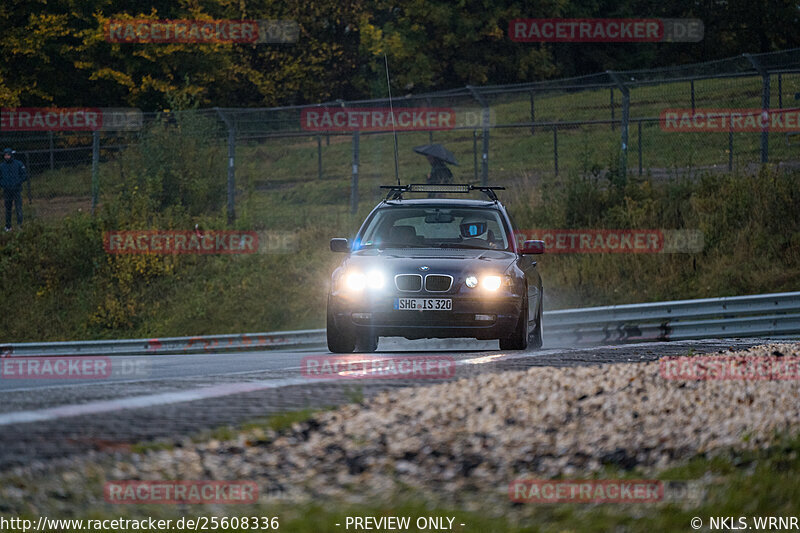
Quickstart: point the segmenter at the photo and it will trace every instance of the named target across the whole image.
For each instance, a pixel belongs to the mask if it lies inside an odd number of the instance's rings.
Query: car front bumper
[[[427,294],[414,296],[420,298],[452,298],[452,311],[396,310],[393,306],[398,295],[368,299],[349,298],[333,295],[328,300],[337,329],[358,334],[370,334],[380,336],[398,336],[410,339],[470,337],[480,339],[495,339],[510,337],[517,324],[522,308],[522,298],[518,296],[502,296],[487,298],[471,298],[454,295],[442,295]]]

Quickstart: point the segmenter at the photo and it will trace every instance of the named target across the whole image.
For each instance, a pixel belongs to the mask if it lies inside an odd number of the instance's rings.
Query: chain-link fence
[[[454,181],[500,185],[533,182],[545,176],[613,172],[621,176],[648,176],[658,179],[715,171],[746,171],[766,162],[790,165],[800,162],[800,141],[790,129],[747,131],[730,127],[729,131],[678,131],[663,127],[664,110],[737,109],[792,109],[800,107],[800,48],[669,68],[608,72],[579,77],[523,84],[471,87],[420,95],[395,95],[393,100],[338,101],[315,105],[257,109],[211,109],[189,112],[204,119],[210,128],[197,138],[217,154],[219,179],[226,183],[227,218],[231,221],[245,215],[253,226],[280,227],[362,213],[380,197],[380,184],[424,182],[431,165],[412,148],[427,143],[441,143],[453,152],[459,164],[453,168]],[[31,172],[23,193],[28,215],[53,220],[75,210],[92,210],[101,200],[114,163],[127,148],[138,145],[154,123],[175,124],[178,113],[143,114],[142,128],[137,131],[29,132],[0,131],[0,146],[12,146]],[[196,133],[176,126],[176,135],[192,136]],[[394,112],[394,131],[385,117]],[[407,111],[405,124],[399,115]]]

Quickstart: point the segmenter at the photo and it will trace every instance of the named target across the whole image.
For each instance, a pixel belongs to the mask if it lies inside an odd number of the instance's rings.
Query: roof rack
[[[491,200],[497,202],[498,198],[494,191],[499,190],[505,190],[505,187],[493,186],[476,186],[468,184],[409,184],[407,185],[390,185],[380,186],[380,189],[389,189],[385,200],[401,200],[403,194],[407,192],[420,193],[468,193],[474,190],[482,192]]]

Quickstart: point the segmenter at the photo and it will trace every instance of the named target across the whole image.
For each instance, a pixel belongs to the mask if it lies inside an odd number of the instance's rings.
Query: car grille
[[[452,276],[446,275],[440,275],[432,274],[425,277],[425,287],[427,292],[445,292],[449,290],[452,284],[453,280]]]
[[[422,276],[418,274],[403,274],[395,276],[395,283],[398,290],[403,291],[417,292],[421,290],[422,286]]]

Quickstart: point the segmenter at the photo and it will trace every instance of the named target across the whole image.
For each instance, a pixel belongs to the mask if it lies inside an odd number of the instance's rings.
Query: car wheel
[[[528,343],[528,325],[527,321],[528,309],[527,298],[521,311],[518,321],[513,333],[509,338],[500,338],[500,350],[526,350]]]
[[[355,339],[353,335],[340,331],[336,326],[333,317],[333,313],[329,302],[327,312],[327,318],[326,329],[328,349],[333,353],[352,353],[355,348]]]
[[[378,341],[378,336],[370,334],[361,334],[356,341],[355,351],[366,353],[371,353],[377,351]]]
[[[542,320],[542,310],[541,303],[537,315],[535,327],[535,330],[529,334],[528,346],[535,349],[541,348],[543,343]]]

